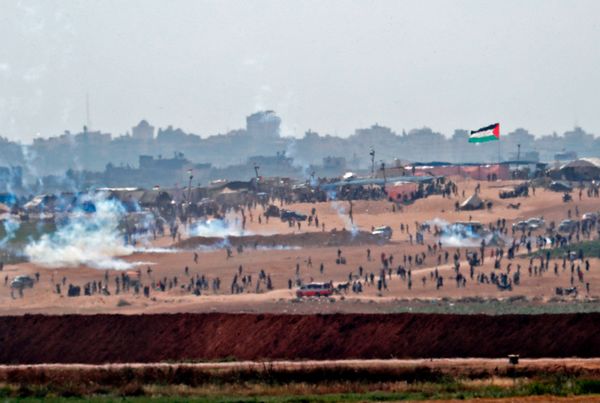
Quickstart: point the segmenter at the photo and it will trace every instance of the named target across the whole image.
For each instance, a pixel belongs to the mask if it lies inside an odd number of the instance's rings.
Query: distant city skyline
[[[38,134],[44,137],[79,131],[87,122],[86,100],[89,96],[90,128],[120,136],[144,118],[157,128],[172,126],[205,137],[245,127],[245,117],[259,110],[273,109],[282,120],[281,135],[302,137],[307,130],[344,137],[377,123],[399,133],[424,126],[450,137],[455,129],[474,129],[499,121],[503,134],[521,127],[538,136],[565,132],[577,126],[600,136],[597,95],[600,91],[600,23],[600,2],[546,0],[489,2],[481,1],[259,1],[220,2],[183,0],[79,1],[38,0],[0,3],[0,34],[5,40],[0,50],[0,136],[29,144]]]
[[[135,139],[146,141],[156,137],[160,131],[169,131],[173,130],[205,139],[215,136],[230,135],[241,131],[248,132],[248,124],[246,123],[239,127],[231,128],[226,132],[199,134],[174,124],[160,126],[154,125],[151,120],[143,118],[133,123],[125,132],[114,133],[100,128],[88,127],[84,122],[83,126],[47,135],[37,135],[29,141],[23,141],[18,138],[13,139],[8,136],[8,140],[23,144],[29,145],[36,139],[51,139],[66,135],[74,136],[82,134],[86,131],[91,134],[109,135],[113,140],[123,136],[129,136]],[[398,136],[415,131],[419,132],[424,130],[443,135],[446,139],[450,139],[458,132],[465,135],[475,128],[456,128],[447,133],[435,130],[429,126],[399,129],[385,125],[378,122],[362,127],[356,127],[350,132],[344,135],[320,132],[313,129],[308,129],[301,133],[294,135],[283,133],[279,126],[279,137],[290,139],[302,139],[307,134],[316,134],[320,136],[332,136],[347,139],[360,133],[374,129],[385,129]],[[565,134],[580,130],[589,135],[600,138],[600,134],[595,133],[583,127],[576,125],[563,131],[554,131],[547,133],[534,133],[526,127],[517,127],[511,130],[506,129],[500,121],[501,133],[500,139],[507,135],[522,132],[532,135],[537,139],[541,137],[554,135],[561,136]],[[267,113],[271,113],[278,118],[278,126],[285,124],[275,110],[260,110],[247,115],[245,120],[252,116]]]

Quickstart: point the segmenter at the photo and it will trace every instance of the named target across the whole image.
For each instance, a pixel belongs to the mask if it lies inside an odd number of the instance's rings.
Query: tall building
[[[280,134],[281,119],[271,109],[266,111],[260,111],[251,115],[246,118],[246,128],[249,135],[264,138],[278,138]]]
[[[145,120],[141,120],[138,125],[132,128],[132,137],[137,140],[147,141],[151,141],[154,137],[154,127]]]

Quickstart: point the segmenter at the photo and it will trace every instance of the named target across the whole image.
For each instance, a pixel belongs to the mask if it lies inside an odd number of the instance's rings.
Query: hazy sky
[[[205,136],[245,126],[245,116],[259,109],[274,109],[283,118],[284,134],[301,136],[307,129],[344,136],[376,122],[400,130],[426,126],[450,135],[455,128],[477,128],[500,120],[504,132],[522,126],[537,134],[560,133],[576,125],[600,135],[600,1],[481,1],[225,1],[130,0],[108,1],[28,1],[0,0],[0,135],[29,142],[35,135],[47,136],[80,129],[86,121],[85,98],[89,92],[92,128],[120,134],[143,118],[162,128],[169,124]]]

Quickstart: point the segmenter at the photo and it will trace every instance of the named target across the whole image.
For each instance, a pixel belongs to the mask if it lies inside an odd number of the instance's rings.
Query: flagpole
[[[498,165],[500,165],[500,153],[501,155],[500,148],[500,140],[498,137]]]

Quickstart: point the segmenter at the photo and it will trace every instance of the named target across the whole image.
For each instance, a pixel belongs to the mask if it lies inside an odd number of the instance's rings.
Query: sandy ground
[[[288,279],[295,279],[296,265],[300,265],[300,276],[305,281],[325,281],[344,282],[362,266],[365,273],[375,273],[376,279],[381,267],[380,254],[394,255],[394,268],[401,263],[403,255],[427,252],[427,247],[409,244],[407,232],[400,232],[400,224],[408,224],[413,235],[416,221],[423,222],[437,218],[451,222],[474,220],[486,224],[504,217],[509,223],[542,215],[547,222],[566,220],[568,209],[574,214],[577,204],[580,214],[600,209],[599,199],[584,198],[568,203],[562,203],[561,194],[540,189],[528,198],[500,200],[498,190],[514,182],[482,182],[482,198],[495,202],[491,211],[456,212],[453,207],[456,200],[433,196],[403,207],[402,211],[393,212],[391,203],[383,201],[362,201],[354,203],[354,220],[359,229],[370,231],[372,226],[389,225],[395,230],[391,242],[383,246],[371,246],[372,260],[367,260],[367,246],[340,247],[348,263],[344,265],[336,265],[337,247],[316,247],[282,250],[247,250],[227,260],[225,250],[199,251],[199,262],[194,264],[192,251],[177,251],[169,253],[137,253],[122,258],[131,262],[148,262],[140,266],[142,283],[147,284],[160,279],[177,277],[180,284],[187,284],[189,280],[183,268],[189,266],[190,275],[203,274],[210,280],[218,276],[221,280],[221,290],[215,294],[210,289],[201,296],[195,296],[178,287],[164,292],[152,290],[150,298],[129,293],[107,296],[94,295],[71,298],[56,293],[54,285],[66,276],[68,283],[82,285],[90,280],[103,281],[106,272],[88,267],[48,268],[27,263],[6,266],[0,276],[11,279],[18,275],[40,273],[40,281],[31,289],[27,289],[23,298],[12,298],[9,286],[0,283],[0,314],[49,313],[121,313],[239,311],[292,312],[380,312],[382,306],[392,306],[405,299],[456,299],[468,297],[501,298],[523,296],[543,302],[554,296],[555,286],[570,287],[570,271],[560,269],[557,277],[551,270],[542,276],[530,277],[527,272],[529,260],[517,259],[512,263],[522,265],[521,285],[510,291],[499,291],[495,285],[482,285],[469,278],[465,288],[458,288],[452,279],[452,267],[443,264],[437,268],[445,278],[444,288],[437,290],[429,275],[436,268],[437,257],[429,254],[423,266],[412,266],[413,282],[412,289],[394,273],[388,283],[389,289],[380,293],[375,286],[365,286],[362,294],[349,293],[335,297],[336,303],[326,299],[302,304],[294,302],[295,290],[288,290]],[[349,220],[346,215],[338,213],[335,207],[348,209],[348,202],[329,203],[295,204],[287,207],[305,213],[315,208],[320,221],[326,225],[326,230],[343,229]],[[270,219],[268,223],[258,224],[257,217],[263,210],[259,207],[248,221],[247,230],[257,234],[321,231],[313,226],[291,227],[277,219]],[[591,258],[591,270],[585,273],[585,281],[591,283],[590,294],[586,295],[583,284],[576,282],[580,289],[579,300],[600,297],[600,261]],[[241,264],[244,275],[252,275],[253,285],[242,294],[230,295],[230,283]],[[255,283],[261,269],[272,277],[274,291],[266,292],[263,288],[256,294]],[[468,197],[478,182],[460,180],[458,200],[463,200],[462,191]],[[486,257],[485,265],[477,267],[475,273],[489,273],[493,271],[492,260]],[[110,290],[114,290],[115,278],[121,272],[109,271]],[[520,210],[507,209],[507,203],[521,202]],[[155,244],[162,247],[169,246],[170,239],[158,239]],[[427,234],[426,243],[435,243],[434,236]],[[468,275],[468,265],[462,263],[462,273]],[[323,263],[324,273],[320,274],[319,267]],[[448,248],[451,255],[456,248]],[[147,273],[147,267],[151,267],[152,273]],[[310,256],[312,267],[307,266]],[[503,270],[507,263],[504,259]]]

